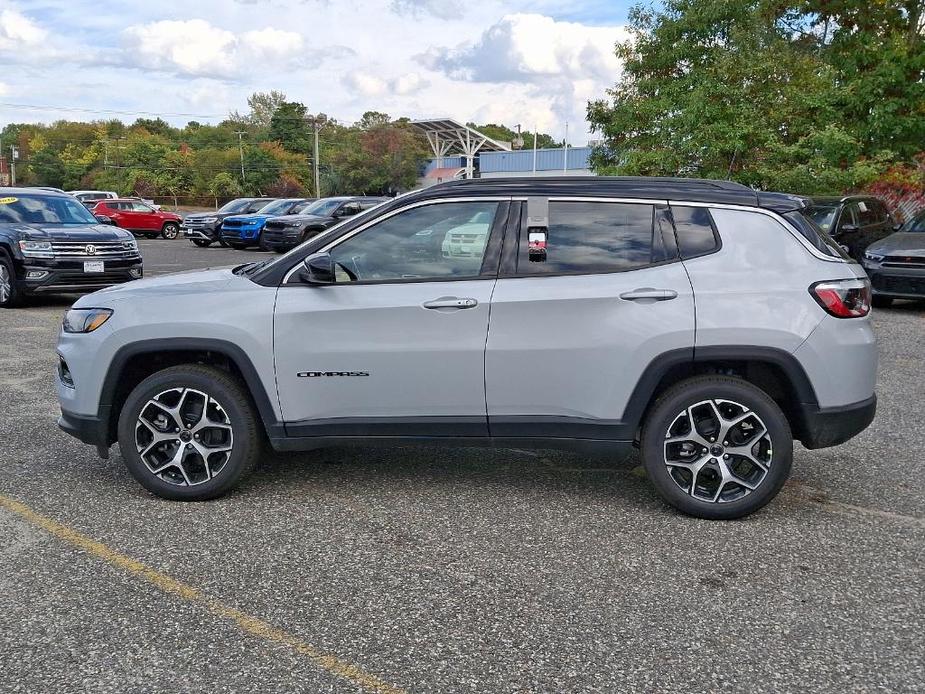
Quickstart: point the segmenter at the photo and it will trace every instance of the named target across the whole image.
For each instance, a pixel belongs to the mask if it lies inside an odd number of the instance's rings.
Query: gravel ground
[[[925,681],[925,612],[922,585],[925,562],[925,475],[921,474],[925,436],[917,421],[924,404],[925,304],[902,304],[874,315],[881,353],[879,416],[868,431],[842,447],[819,451],[796,450],[792,479],[770,507],[740,522],[714,523],[682,517],[660,503],[632,456],[621,462],[546,451],[443,449],[338,449],[294,456],[267,456],[258,472],[230,497],[203,504],[170,503],[150,496],[130,478],[117,453],[108,461],[57,430],[53,375],[56,330],[69,299],[44,298],[25,309],[0,313],[0,494],[65,527],[56,531],[0,502],[0,691],[5,692],[351,692],[385,685],[412,692],[815,692],[921,692]],[[237,263],[267,255],[142,240],[148,274]]]

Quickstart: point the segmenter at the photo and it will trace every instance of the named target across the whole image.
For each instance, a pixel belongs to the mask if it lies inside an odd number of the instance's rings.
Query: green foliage
[[[278,143],[291,152],[310,153],[313,145],[313,136],[310,126],[306,121],[307,109],[303,104],[295,102],[284,102],[277,109],[271,117],[267,139]]]
[[[922,2],[883,0],[872,4],[846,0],[812,0],[784,3],[767,0],[666,0],[659,10],[638,6],[631,13],[630,39],[617,45],[616,53],[624,64],[623,78],[604,99],[588,104],[588,119],[606,143],[592,155],[592,166],[601,173],[652,175],[684,175],[734,179],[753,186],[809,193],[838,192],[866,185],[892,160],[911,157],[925,141],[925,54],[922,47]]]
[[[482,125],[478,125],[470,122],[466,124],[491,138],[498,141],[514,143],[518,135],[516,131],[502,124],[501,125],[492,123]],[[564,141],[556,141],[550,134],[527,132],[522,130],[520,136],[523,140],[523,149],[532,149],[534,146],[534,139],[536,139],[537,148],[552,148],[563,147]]]

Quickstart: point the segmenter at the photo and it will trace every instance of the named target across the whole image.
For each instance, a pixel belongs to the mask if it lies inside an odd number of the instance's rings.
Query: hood
[[[191,213],[186,215],[185,219],[193,220],[207,218],[215,218],[222,220],[231,216],[238,216],[237,213],[221,212],[201,212],[197,213]]]
[[[879,255],[898,255],[918,257],[925,257],[925,232],[897,232],[870,245],[866,250]]]
[[[333,218],[326,216],[321,216],[310,214],[294,214],[292,215],[286,215],[278,217],[273,217],[274,220],[280,220],[288,222],[313,223],[313,222],[324,223],[329,221]]]
[[[36,240],[97,242],[106,241],[125,240],[133,238],[131,232],[109,225],[98,224],[94,225],[51,225],[47,226],[39,225],[18,224],[12,226],[12,230],[20,234],[22,239]]]
[[[107,288],[87,295],[78,300],[74,307],[99,305],[101,299],[111,302],[134,297],[140,294],[149,297],[155,296],[160,297],[180,296],[198,292],[218,291],[230,282],[240,278],[232,272],[233,266],[221,268],[170,273],[151,278],[137,280]]]
[[[229,215],[224,218],[227,219],[231,219],[243,221],[264,221],[273,215],[268,215],[256,213],[250,213],[248,214],[239,214]]]

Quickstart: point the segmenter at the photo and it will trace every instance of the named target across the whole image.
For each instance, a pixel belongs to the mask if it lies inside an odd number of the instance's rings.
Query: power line
[[[211,114],[202,114],[178,112],[166,112],[160,113],[142,110],[132,111],[128,111],[108,109],[92,109],[77,107],[65,107],[45,105],[27,104],[20,104],[5,102],[0,102],[0,107],[29,110],[38,110],[87,113],[94,114],[135,115],[178,117],[203,118],[227,118],[227,115]]]

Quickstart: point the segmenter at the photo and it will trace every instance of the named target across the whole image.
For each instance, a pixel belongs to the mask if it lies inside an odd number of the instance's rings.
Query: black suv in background
[[[116,227],[104,225],[75,198],[66,194],[18,188],[0,188],[0,308],[15,307],[27,294],[83,292],[95,290],[143,277],[142,261],[136,241],[130,232]]]
[[[273,198],[239,198],[229,202],[214,212],[195,213],[187,215],[183,222],[182,230],[186,238],[198,247],[207,247],[216,242],[226,245],[220,238],[220,234],[222,223],[226,217],[241,214],[248,214],[256,212],[273,200]]]
[[[844,247],[852,258],[859,262],[863,259],[864,250],[871,244],[893,233],[898,227],[886,206],[880,199],[871,196],[852,195],[840,197],[812,197],[810,207],[803,212],[838,243]]]
[[[320,199],[298,214],[271,218],[265,223],[261,241],[261,247],[281,253],[287,251],[346,218],[367,210],[389,199],[385,197],[361,197],[333,197]]]

